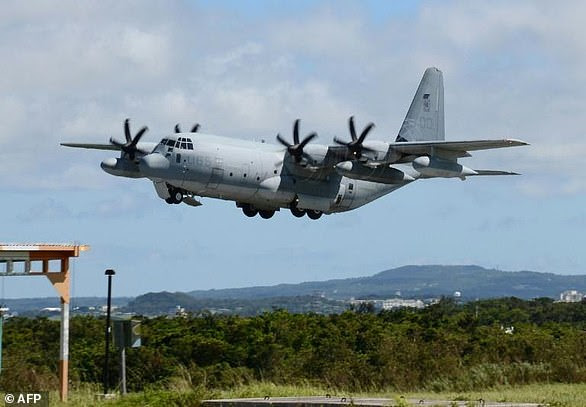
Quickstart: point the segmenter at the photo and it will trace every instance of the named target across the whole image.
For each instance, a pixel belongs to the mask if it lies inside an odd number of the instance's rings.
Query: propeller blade
[[[368,133],[376,126],[372,122],[368,124],[362,132],[358,140],[359,143],[362,144]]]
[[[141,128],[132,141],[129,145],[130,146],[135,147],[140,140],[144,134],[148,129],[148,127],[147,126],[143,126],[145,127]]]
[[[297,149],[298,148],[301,150],[312,140],[317,137],[317,134],[314,132],[304,138],[302,142],[297,145]]]
[[[129,118],[125,119],[124,126],[125,137],[127,142],[131,142],[131,135],[129,125]]]
[[[349,142],[344,141],[336,137],[334,137],[333,141],[338,144],[344,146],[346,146],[346,148],[349,144]]]
[[[197,123],[192,127],[191,132],[191,133],[195,133],[198,132],[200,125],[201,124]]]
[[[179,124],[176,124],[174,128],[175,133],[181,133],[180,127]]]
[[[288,148],[292,146],[292,145],[285,140],[280,134],[277,134],[276,138],[281,144]]]
[[[294,123],[293,131],[293,135],[294,145],[299,144],[299,125],[300,119],[296,119]]]
[[[299,163],[303,157],[311,157],[303,152],[303,150],[306,145],[318,135],[314,132],[309,134],[300,142],[299,137],[299,125],[300,119],[296,119],[293,126],[293,134],[294,144],[290,143],[286,140],[278,133],[276,137],[280,144],[286,147],[289,154],[294,157],[295,161]]]
[[[349,121],[349,126],[351,137],[353,141],[357,140],[357,139],[354,122],[354,116],[350,116]]]
[[[113,138],[110,138],[110,143],[118,147],[122,148],[124,145],[124,144],[118,141]]]

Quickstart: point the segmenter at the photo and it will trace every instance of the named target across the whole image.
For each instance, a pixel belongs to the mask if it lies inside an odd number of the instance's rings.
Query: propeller
[[[195,123],[191,129],[190,133],[194,133],[198,132],[200,125],[201,124],[197,123],[196,124]],[[181,133],[181,130],[179,124],[176,124],[174,129],[175,133]]]
[[[110,143],[118,147],[132,160],[134,160],[137,152],[147,154],[150,152],[141,150],[136,146],[144,134],[148,129],[146,126],[142,127],[136,134],[134,138],[131,137],[131,135],[129,123],[129,119],[127,118],[124,123],[124,130],[126,142],[124,143],[120,142],[113,138],[110,138]]]
[[[314,132],[309,134],[300,142],[299,135],[299,125],[300,119],[296,119],[294,123],[293,130],[293,138],[294,144],[292,144],[287,141],[278,133],[276,137],[279,142],[286,147],[290,155],[294,157],[295,161],[298,163],[301,161],[302,157],[309,157],[303,151],[304,147],[312,140],[318,135]]]
[[[351,153],[358,159],[360,159],[363,151],[373,151],[373,150],[363,145],[364,140],[370,131],[375,127],[374,123],[370,123],[364,128],[359,137],[357,137],[354,122],[354,116],[349,117],[349,125],[350,133],[352,140],[348,142],[341,140],[336,137],[334,138],[334,142],[340,145],[346,146]]]

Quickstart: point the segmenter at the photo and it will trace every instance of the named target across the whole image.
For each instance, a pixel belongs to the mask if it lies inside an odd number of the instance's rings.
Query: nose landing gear
[[[178,204],[182,202],[184,197],[182,192],[178,189],[174,188],[169,188],[169,191],[170,197],[165,199],[165,201],[169,204]]]

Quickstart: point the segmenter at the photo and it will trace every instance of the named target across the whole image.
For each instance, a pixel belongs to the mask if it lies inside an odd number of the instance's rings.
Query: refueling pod
[[[449,178],[458,177],[463,179],[467,176],[478,175],[477,172],[454,161],[426,156],[421,156],[414,159],[412,163],[414,169],[425,177],[438,177]]]
[[[336,165],[336,170],[339,174],[347,177],[353,179],[363,180],[387,184],[401,184],[407,182],[414,181],[414,178],[402,171],[389,165],[384,166],[372,167],[367,166],[355,161],[344,161]]]

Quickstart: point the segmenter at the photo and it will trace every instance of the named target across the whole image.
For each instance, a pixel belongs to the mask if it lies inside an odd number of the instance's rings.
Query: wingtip
[[[505,140],[511,144],[511,145],[518,146],[526,146],[531,144],[522,140],[516,139],[507,139]]]

